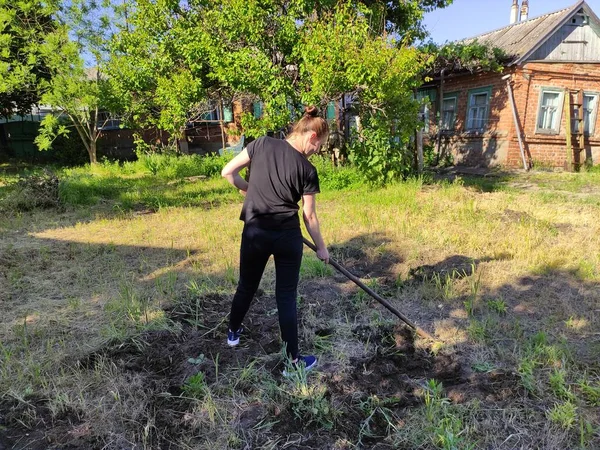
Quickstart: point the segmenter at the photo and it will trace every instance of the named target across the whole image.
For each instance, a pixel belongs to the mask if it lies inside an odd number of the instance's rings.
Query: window
[[[457,99],[457,94],[445,94],[443,99],[441,111],[442,121],[442,130],[454,130],[455,122],[456,109]]]
[[[423,131],[428,134],[430,130],[431,108],[432,104],[436,101],[437,93],[437,88],[427,88],[418,90],[416,94],[416,100],[420,102],[419,119],[424,122],[424,126]]]
[[[336,110],[335,103],[336,102],[332,101],[328,103],[326,110],[326,119],[329,120],[334,120],[336,117]]]
[[[491,91],[491,87],[486,87],[469,91],[468,99],[467,120],[466,131],[484,131],[487,127],[490,107]]]
[[[255,102],[252,104],[253,108],[253,114],[255,119],[259,119],[262,117],[263,113],[263,103],[261,102]]]
[[[429,103],[423,103],[420,108],[420,112],[419,119],[423,121],[424,123],[423,130],[425,133],[429,133],[430,129],[430,107]]]
[[[584,133],[586,135],[593,135],[595,130],[595,125],[597,114],[598,94],[584,93],[583,100],[583,111]],[[577,119],[579,107],[576,105],[573,110],[572,125],[572,132],[574,133],[578,132],[578,128],[579,124]]]
[[[542,88],[540,97],[536,132],[541,133],[554,134],[558,134],[560,127],[563,95],[563,91],[558,89]]]

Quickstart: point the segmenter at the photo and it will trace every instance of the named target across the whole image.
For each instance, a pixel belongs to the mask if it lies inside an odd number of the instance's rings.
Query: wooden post
[[[416,138],[417,155],[418,161],[418,172],[420,175],[423,171],[424,166],[423,143],[423,131],[420,127],[417,131]]]
[[[566,153],[567,151],[566,158],[567,168],[565,169],[569,172],[573,170],[572,159],[573,150],[572,143],[572,134],[571,111],[571,104],[570,91],[567,87],[564,94],[564,105],[566,121],[566,125],[565,129],[566,135]]]
[[[577,102],[579,106],[578,109],[578,122],[579,144],[579,151],[581,152],[584,148],[585,143],[584,134],[585,125],[584,122],[584,100],[583,91],[579,90],[577,94]]]
[[[224,154],[226,145],[225,137],[224,124],[224,107],[222,98],[220,98],[219,101],[220,102],[219,107],[220,111],[219,116],[219,121],[221,130],[222,146],[222,151]]]

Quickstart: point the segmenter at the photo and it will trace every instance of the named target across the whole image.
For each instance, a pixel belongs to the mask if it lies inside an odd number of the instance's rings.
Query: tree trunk
[[[97,145],[96,141],[91,141],[88,149],[88,153],[90,158],[90,163],[92,164],[96,164],[97,162],[97,155],[96,153]]]

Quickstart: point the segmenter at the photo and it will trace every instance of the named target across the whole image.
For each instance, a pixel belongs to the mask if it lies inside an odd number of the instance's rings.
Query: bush
[[[2,201],[0,207],[5,210],[26,211],[41,207],[54,207],[59,205],[59,181],[56,175],[46,170],[41,173],[19,178],[14,187]]]
[[[412,162],[411,153],[402,142],[392,138],[385,124],[379,125],[374,122],[373,126],[366,126],[358,137],[354,138],[349,147],[350,151],[349,158],[356,166],[367,182],[374,185],[382,185],[392,181],[407,177],[411,171]]]
[[[330,160],[325,157],[314,157],[310,160],[316,168],[319,176],[320,186],[323,191],[336,190],[341,190],[356,187],[362,184],[363,178],[359,171],[352,165],[335,166]]]
[[[218,175],[226,164],[232,159],[233,155],[228,154],[221,156],[178,155],[173,153],[145,153],[138,152],[138,160],[134,165],[138,171],[143,171],[162,178],[169,179],[173,179],[194,176],[203,176],[210,177]]]

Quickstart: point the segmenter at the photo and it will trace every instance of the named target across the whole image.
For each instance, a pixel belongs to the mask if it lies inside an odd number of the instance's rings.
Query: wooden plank
[[[573,151],[572,146],[572,137],[571,108],[571,94],[569,89],[565,89],[564,96],[564,106],[566,121],[566,161],[567,164],[566,171],[573,171],[572,158]]]

